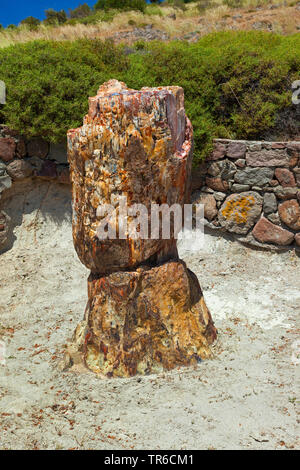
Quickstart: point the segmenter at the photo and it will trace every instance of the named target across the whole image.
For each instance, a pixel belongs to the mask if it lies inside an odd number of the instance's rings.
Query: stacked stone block
[[[205,221],[206,226],[214,230],[231,233],[239,241],[249,245],[271,249],[294,248],[299,249],[300,245],[300,142],[276,142],[236,141],[220,139],[214,141],[214,147],[212,153],[194,174],[193,183],[193,201],[204,203]]]
[[[12,186],[16,182],[34,178],[39,180],[54,181],[61,184],[70,184],[69,173],[69,168],[67,162],[67,155],[66,148],[59,153],[58,151],[63,146],[57,146],[49,145],[45,140],[38,138],[27,140],[16,132],[5,126],[0,126],[0,205],[1,203],[1,198]],[[1,207],[0,214],[0,250],[5,249],[8,239],[8,235],[10,228],[10,219],[6,213],[4,208]]]

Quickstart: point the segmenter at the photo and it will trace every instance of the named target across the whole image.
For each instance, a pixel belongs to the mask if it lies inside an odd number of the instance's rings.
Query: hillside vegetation
[[[0,47],[5,47],[11,44],[39,39],[56,40],[74,40],[79,38],[102,39],[109,37],[118,42],[120,31],[129,31],[151,25],[167,34],[171,39],[178,38],[184,38],[190,36],[195,39],[210,32],[229,30],[265,30],[283,34],[294,34],[300,27],[300,0],[202,0],[186,3],[182,0],[166,0],[161,4],[146,4],[144,0],[98,0],[99,8],[91,9],[86,5],[70,11],[69,16],[63,11],[46,10],[46,19],[42,22],[35,18],[31,17],[24,19],[19,26],[9,25],[6,29],[0,28]],[[119,8],[102,8],[102,1],[114,6],[119,5]]]
[[[16,45],[0,50],[0,76],[7,84],[7,105],[0,107],[0,122],[5,123],[27,136],[41,135],[52,142],[64,138],[68,129],[81,125],[83,116],[87,110],[89,96],[94,96],[100,84],[112,78],[124,81],[132,88],[147,86],[179,85],[185,89],[186,109],[195,128],[195,161],[200,161],[210,148],[213,137],[236,138],[260,138],[271,129],[280,126],[280,114],[296,107],[291,102],[291,83],[300,77],[300,35],[282,36],[261,32],[222,32],[208,35],[193,44],[181,41],[167,43],[155,42],[148,43],[138,42],[131,54],[125,54],[124,46],[114,45],[110,42],[84,40],[59,42],[39,41]]]

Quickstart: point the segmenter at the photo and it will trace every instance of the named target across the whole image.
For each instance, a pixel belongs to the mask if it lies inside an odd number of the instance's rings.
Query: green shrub
[[[127,10],[136,10],[144,12],[146,7],[146,1],[144,0],[98,0],[96,4],[94,6],[95,10],[106,10],[110,9]]]
[[[215,1],[211,0],[201,0],[197,2],[197,8],[200,14],[204,13],[207,10],[212,8],[216,8],[218,5]],[[226,0],[224,0],[225,3]],[[230,1],[232,0],[228,0]]]
[[[170,5],[174,7],[183,10],[181,11],[186,11],[187,7],[185,6],[185,2],[182,0],[169,0],[168,3]]]
[[[81,4],[77,7],[73,9],[69,9],[69,16],[71,19],[75,19],[82,18],[89,16],[92,12],[92,10],[87,3],[83,3],[85,4]]]
[[[223,3],[229,7],[230,8],[242,8],[243,4],[243,0],[223,0]]]
[[[167,44],[160,42],[136,44],[136,53],[125,55],[121,46],[115,46],[107,42],[81,40],[74,42],[52,42],[42,41],[15,45],[0,50],[0,80],[5,80],[7,92],[7,103],[0,111],[0,121],[29,136],[41,135],[49,140],[56,141],[62,138],[68,129],[79,126],[87,109],[87,98],[95,94],[100,84],[112,77],[126,82],[129,87],[138,89],[144,86],[175,85],[184,87],[187,113],[193,123],[195,136],[195,161],[199,162],[207,153],[214,137],[259,139],[270,130],[276,128],[276,120],[283,111],[295,108],[291,101],[291,83],[300,78],[300,35],[281,36],[270,33],[253,31],[249,32],[226,32],[211,34],[192,44],[178,41]]]
[[[20,22],[20,24],[25,25],[31,30],[36,30],[40,24],[41,22],[40,20],[34,17],[30,16]]]
[[[154,16],[154,15],[158,16],[163,17],[163,14],[162,9],[159,5],[155,4],[149,4],[146,6],[145,13],[147,15]]]
[[[194,126],[195,140],[195,162],[200,161],[207,153],[211,146],[212,138],[259,139],[276,125],[276,119],[282,111],[293,107],[291,100],[291,83],[300,77],[300,35],[281,36],[270,33],[254,32],[228,32],[216,33],[205,36],[196,43],[191,44],[180,42],[147,44],[147,49],[152,53],[142,55],[134,54],[130,56],[131,65],[127,76],[124,80],[130,87],[176,85],[183,86],[185,93],[186,111]]]
[[[0,109],[0,122],[6,122],[13,128],[24,133],[27,137],[40,135],[50,141],[59,141],[66,134],[66,130],[80,125],[83,115],[87,112],[88,102],[88,97],[95,95],[100,84],[114,76],[118,78],[127,66],[127,60],[122,51],[107,42],[83,40],[72,42],[64,42],[38,41],[8,47],[0,50],[0,78],[6,83],[7,95],[7,104]]]
[[[72,18],[67,21],[67,24],[71,24],[72,25],[80,23],[85,25],[94,24],[98,23],[99,21],[106,22],[111,22],[114,18],[119,12],[119,10],[116,10],[110,9],[108,10],[97,10],[89,15],[85,17],[77,18]]]
[[[51,25],[62,24],[66,22],[67,20],[67,15],[65,11],[64,10],[56,11],[54,9],[50,8],[51,9],[45,10],[46,18],[44,21],[45,24]]]

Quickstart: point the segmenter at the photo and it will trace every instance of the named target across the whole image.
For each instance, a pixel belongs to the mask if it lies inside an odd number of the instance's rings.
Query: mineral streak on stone
[[[98,205],[113,204],[113,195],[126,196],[128,207],[136,203],[145,204],[150,215],[151,204],[183,204],[190,201],[191,164],[193,145],[193,131],[189,119],[185,116],[183,91],[180,87],[144,88],[139,91],[128,89],[124,83],[112,80],[100,87],[97,96],[89,99],[89,110],[82,127],[68,131],[68,151],[73,189],[73,236],[75,248],[80,259],[91,271],[88,283],[88,302],[84,319],[77,328],[66,356],[66,365],[83,363],[92,371],[109,376],[131,376],[138,373],[143,374],[190,364],[210,356],[210,345],[216,337],[216,331],[196,277],[178,258],[175,236],[169,240],[159,239],[132,239],[128,232],[125,239],[113,239],[101,240],[96,236],[100,218],[97,212]],[[117,219],[115,223],[117,235],[120,227]]]

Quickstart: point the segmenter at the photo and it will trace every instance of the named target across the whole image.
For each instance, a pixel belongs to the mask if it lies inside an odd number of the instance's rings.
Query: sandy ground
[[[300,259],[292,252],[277,254],[251,250],[225,239],[206,235],[204,249],[194,253],[181,250],[181,255],[198,276],[219,332],[219,339],[214,348],[214,359],[203,362],[196,368],[184,368],[163,374],[129,379],[100,379],[89,373],[80,375],[59,371],[57,365],[67,340],[82,317],[85,308],[87,271],[80,263],[73,249],[70,220],[71,214],[69,189],[61,186],[39,183],[15,194],[5,208],[15,223],[13,242],[9,250],[0,256],[0,339],[6,347],[6,364],[0,367],[0,449],[273,449],[300,448],[299,431],[299,372],[300,284],[299,273]]]

